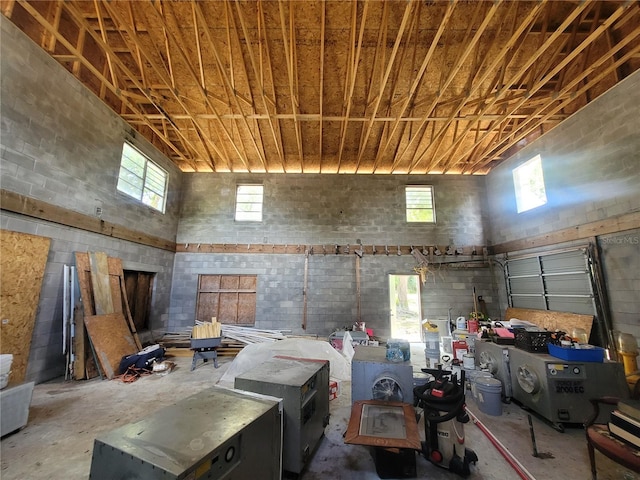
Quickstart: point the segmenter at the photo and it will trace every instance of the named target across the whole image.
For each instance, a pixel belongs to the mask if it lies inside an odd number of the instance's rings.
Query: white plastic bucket
[[[0,374],[7,374],[10,372],[13,359],[13,355],[11,354],[0,354]]]
[[[469,354],[469,353],[463,355],[463,368],[466,370],[474,370],[475,368],[475,358],[474,354]]]
[[[13,354],[0,354],[0,389],[5,388],[8,383],[9,377],[11,371],[11,367],[13,359]]]
[[[502,413],[502,401],[501,397],[502,389],[502,384],[499,379],[483,377],[475,377],[476,403],[481,411],[487,414],[495,416],[500,416]]]
[[[425,347],[426,345],[425,353],[427,358],[440,358],[440,336],[438,331],[425,331]]]

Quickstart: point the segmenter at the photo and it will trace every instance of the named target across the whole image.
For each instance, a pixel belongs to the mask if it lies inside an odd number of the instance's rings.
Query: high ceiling
[[[184,171],[323,173],[450,173],[483,174],[559,123],[640,67],[640,1],[435,1],[401,0],[317,1],[306,0],[124,1],[1,1],[4,14]]]

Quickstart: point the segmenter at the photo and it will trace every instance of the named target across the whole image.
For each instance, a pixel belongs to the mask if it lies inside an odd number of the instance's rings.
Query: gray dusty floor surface
[[[36,385],[30,408],[28,425],[22,429],[5,436],[0,442],[1,467],[0,476],[1,480],[63,480],[88,479],[94,439],[98,434],[135,421],[181,399],[216,384],[231,362],[231,358],[222,358],[217,370],[210,362],[190,371],[191,357],[172,357],[177,367],[166,376],[150,375],[128,384],[115,380],[66,381],[61,379]],[[471,395],[467,395],[468,410],[517,460],[531,478],[546,480],[589,479],[590,475],[583,428],[569,428],[563,433],[557,432],[534,416],[533,423],[539,457],[534,457],[526,412],[513,403],[503,405],[502,416],[489,416],[480,411],[474,403]],[[330,402],[330,423],[316,451],[301,476],[300,480],[340,479],[366,480],[379,478],[368,447],[344,444],[343,438],[351,412],[350,382],[341,382],[339,398]],[[470,479],[516,480],[521,478],[476,423],[465,424],[466,446],[477,453],[479,460],[471,469]],[[600,480],[640,480],[639,476],[620,468],[597,452],[597,462]],[[417,456],[418,478],[441,479],[454,479],[459,477],[428,462],[421,456]],[[260,479],[258,470],[254,478]]]

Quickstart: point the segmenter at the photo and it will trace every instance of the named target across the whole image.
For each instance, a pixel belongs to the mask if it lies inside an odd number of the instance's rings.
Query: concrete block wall
[[[57,62],[47,55],[6,18],[0,15],[2,85],[0,92],[1,123],[0,128],[0,184],[1,188],[87,215],[96,216],[96,207],[102,208],[102,220],[139,230],[158,237],[174,241],[178,220],[181,185],[181,172],[163,155],[139,135],[135,135],[125,122]],[[124,139],[129,140],[169,173],[166,213],[162,214],[117,191],[116,187]]]
[[[151,272],[155,273],[151,308],[154,327],[163,330],[168,320],[170,289],[173,266],[173,253],[67,227],[53,223],[39,221],[11,213],[0,212],[0,228],[50,238],[51,242],[35,322],[27,371],[26,380],[38,383],[63,375],[65,370],[65,359],[62,353],[62,343],[63,339],[62,324],[63,265],[75,265],[75,252],[100,251],[122,259],[124,269]],[[141,339],[150,341],[152,336],[140,331]]]
[[[486,215],[483,178],[468,176],[409,176],[303,175],[185,174],[183,203],[177,237],[177,243],[279,244],[298,245],[326,245],[327,254],[316,251],[309,258],[307,313],[307,332],[326,336],[336,329],[351,326],[357,319],[355,256],[333,255],[333,245],[356,244],[359,239],[364,245],[378,245],[378,255],[365,255],[361,261],[361,319],[383,337],[390,334],[389,274],[412,274],[416,262],[411,255],[396,256],[397,245],[429,246],[433,245],[484,246]],[[254,273],[258,274],[256,327],[286,329],[302,334],[304,255],[245,255],[180,253],[176,256],[171,302],[170,327],[177,329],[193,324],[196,307],[197,280],[199,274]],[[435,268],[421,294],[424,317],[446,316],[451,306],[453,315],[467,315],[472,309],[474,285],[490,306],[494,318],[498,314],[494,285],[488,268],[470,269]],[[408,224],[405,219],[405,184],[428,184],[434,187],[437,224]],[[244,223],[234,221],[235,195],[236,185],[243,182],[264,184],[264,213],[262,222]],[[386,256],[379,245],[388,245],[391,254]]]
[[[101,207],[103,220],[173,241],[177,230],[181,184],[181,172],[152,146],[141,138],[134,138],[133,143],[169,172],[169,187],[166,214],[161,214],[115,191],[123,141],[130,136],[130,128],[105,105],[4,17],[0,15],[0,53],[2,77],[0,96],[0,188],[87,215],[96,215],[96,207]],[[168,320],[169,298],[174,253],[87,232],[2,211],[0,215],[0,226],[4,229],[44,236],[52,239],[33,336],[27,379],[40,382],[62,375],[64,371],[64,358],[62,354],[62,264],[74,264],[74,251],[103,251],[112,256],[123,258],[125,268],[156,273],[151,319],[152,327],[163,329]]]
[[[614,328],[619,331],[634,334],[640,345],[640,301],[637,296],[640,291],[640,228],[611,235],[602,236],[598,238],[606,280],[608,297],[612,310]]]
[[[489,217],[488,241],[494,244],[534,236],[638,211],[640,203],[640,86],[640,71],[631,75],[558,126],[526,147],[513,157],[495,169],[486,177]],[[614,329],[633,334],[640,340],[640,298],[637,294],[640,284],[640,247],[637,229],[597,238],[601,250]],[[537,154],[541,154],[548,204],[517,215],[512,175],[512,169]]]
[[[307,329],[302,329],[304,302],[304,255],[250,254],[205,254],[177,253],[175,259],[168,331],[183,331],[185,326],[193,325],[196,311],[198,276],[204,274],[257,274],[256,328],[289,330],[295,334],[315,334],[325,337],[337,329],[350,328],[357,319],[357,288],[355,256],[315,253],[309,256],[307,310]],[[446,317],[450,307],[452,317],[467,316],[473,308],[473,289],[486,300],[489,313],[494,319],[499,317],[498,305],[490,268],[434,268],[432,274],[428,275],[426,284],[421,287],[422,318]],[[415,262],[412,256],[382,255],[364,255],[360,262],[361,320],[379,336],[385,340],[390,334],[389,274],[412,274]]]
[[[382,176],[378,175],[262,174],[245,175],[241,174],[185,173],[183,200],[176,242],[181,243],[323,244],[355,244],[358,238],[363,244],[414,245],[484,245],[485,239],[486,211],[484,193],[484,178],[475,176],[413,175]],[[436,224],[408,224],[405,219],[405,186],[413,184],[434,185]],[[264,185],[263,222],[234,222],[236,184],[259,183]]]

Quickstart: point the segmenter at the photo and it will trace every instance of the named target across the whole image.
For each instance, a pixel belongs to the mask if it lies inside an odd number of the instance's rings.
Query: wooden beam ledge
[[[84,214],[51,204],[13,192],[2,189],[0,193],[0,209],[38,219],[107,236],[173,252],[177,249],[175,242],[156,237]]]

